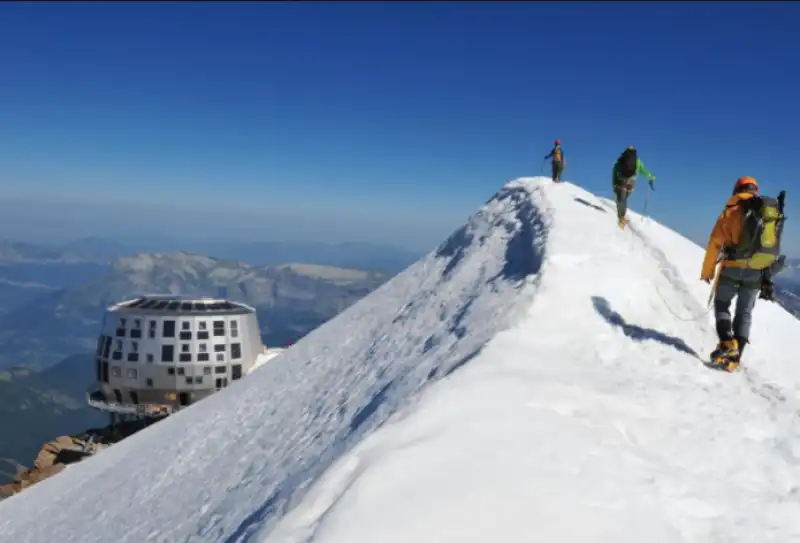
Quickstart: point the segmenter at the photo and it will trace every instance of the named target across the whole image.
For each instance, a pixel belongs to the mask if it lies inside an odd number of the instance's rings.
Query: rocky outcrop
[[[56,439],[45,444],[41,449],[31,468],[19,471],[15,479],[11,484],[0,486],[0,495],[13,495],[32,485],[37,483],[60,472],[67,466],[95,453],[98,447],[89,440],[85,441],[76,437],[68,436],[61,436]]]
[[[150,421],[132,421],[89,431],[75,436],[61,436],[52,441],[45,443],[35,460],[32,467],[28,469],[23,468],[19,470],[13,482],[6,485],[0,485],[0,500],[20,492],[25,489],[64,470],[68,465],[76,463],[99,452],[111,445],[124,439],[157,420],[151,418]]]

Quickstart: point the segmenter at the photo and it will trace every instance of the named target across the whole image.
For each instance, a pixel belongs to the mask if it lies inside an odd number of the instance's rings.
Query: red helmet
[[[741,192],[750,192],[758,195],[759,190],[759,186],[755,178],[748,176],[743,176],[738,179],[735,183],[733,193],[735,194]]]
[[[561,144],[560,140],[556,139],[554,143],[556,144],[554,145],[559,145]]]

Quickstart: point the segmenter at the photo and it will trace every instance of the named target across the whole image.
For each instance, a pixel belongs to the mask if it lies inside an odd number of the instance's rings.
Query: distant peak
[[[201,267],[208,268],[213,267],[218,264],[218,260],[212,257],[181,251],[163,252],[139,253],[132,256],[119,258],[114,261],[111,266],[112,270],[119,271],[149,271],[157,268],[166,267]]]

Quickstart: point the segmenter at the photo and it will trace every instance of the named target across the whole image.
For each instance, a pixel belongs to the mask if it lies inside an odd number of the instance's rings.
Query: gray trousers
[[[728,340],[734,337],[738,338],[740,343],[745,344],[749,339],[752,320],[752,312],[760,292],[762,276],[761,271],[747,269],[723,268],[716,288],[714,300],[714,307],[717,331],[720,341]],[[736,300],[735,313],[732,319],[730,307],[735,296]]]

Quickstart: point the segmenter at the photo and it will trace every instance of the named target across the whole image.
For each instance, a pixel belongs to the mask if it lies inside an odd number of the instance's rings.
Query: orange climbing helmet
[[[750,192],[754,194],[758,194],[759,190],[759,186],[755,178],[748,176],[743,176],[738,179],[734,185],[733,194],[736,194],[742,192]]]

